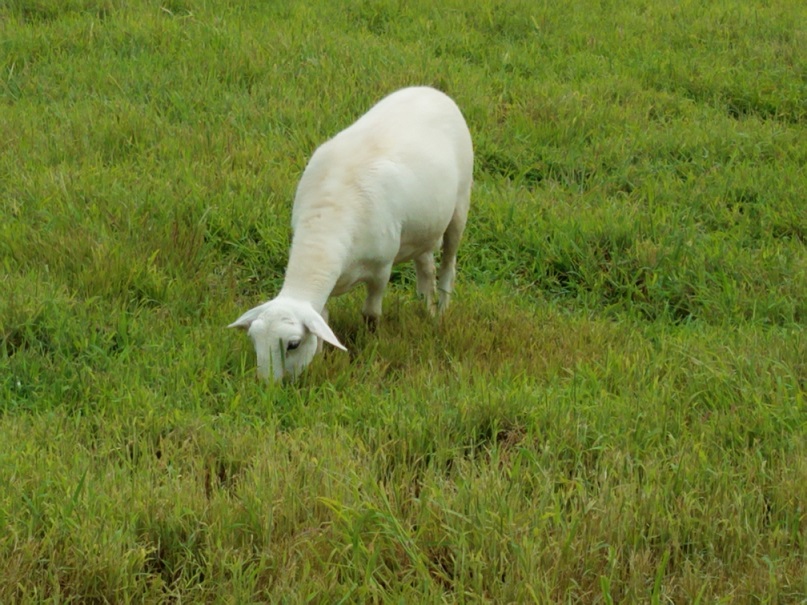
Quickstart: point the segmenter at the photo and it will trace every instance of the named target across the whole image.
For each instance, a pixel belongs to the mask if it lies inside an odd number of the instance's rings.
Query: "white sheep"
[[[431,313],[436,275],[433,254],[442,240],[442,259],[437,275],[438,313],[447,307],[453,287],[457,249],[466,224],[472,183],[473,153],[471,137],[461,111],[450,97],[430,87],[409,87],[393,93],[381,100],[356,122],[320,146],[312,156],[297,187],[292,214],[293,236],[284,283],[277,297],[246,312],[228,327],[247,329],[256,349],[259,378],[281,380],[286,372],[295,378],[311,361],[324,342],[346,351],[328,325],[325,306],[329,297],[341,295],[363,281],[368,287],[362,314],[372,326],[381,315],[383,293],[395,263],[415,260],[418,293],[423,296]]]

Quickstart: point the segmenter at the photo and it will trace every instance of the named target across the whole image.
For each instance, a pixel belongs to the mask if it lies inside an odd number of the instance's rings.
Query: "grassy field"
[[[807,598],[807,252],[807,4],[800,1],[417,1],[271,2],[233,0],[0,0],[0,603],[155,603],[804,603]],[[327,350],[296,385],[259,385],[251,342],[225,325],[279,289],[287,256],[291,202],[298,177],[313,149],[390,91],[409,84],[432,84],[454,97],[467,117],[476,147],[476,180],[453,306],[440,322],[427,317],[415,295],[413,267],[396,269],[379,331],[369,334],[360,320],[362,291],[331,301],[332,326],[351,353]]]

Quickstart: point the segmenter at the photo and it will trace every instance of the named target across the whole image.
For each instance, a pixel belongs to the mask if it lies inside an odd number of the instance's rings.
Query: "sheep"
[[[455,280],[457,251],[469,212],[473,165],[472,138],[460,109],[450,97],[431,87],[408,87],[389,94],[355,122],[316,149],[298,182],[292,213],[292,240],[284,282],[278,296],[246,312],[228,327],[247,330],[256,350],[258,378],[279,381],[288,375],[295,379],[321,350],[323,341],[343,351],[347,350],[328,325],[326,306],[329,297],[344,294],[360,283],[366,283],[367,295],[361,313],[372,328],[382,315],[382,298],[394,264],[414,260],[418,294],[424,298],[428,310],[434,315],[435,266],[433,254],[442,241],[442,258],[437,276],[438,314],[447,309]]]

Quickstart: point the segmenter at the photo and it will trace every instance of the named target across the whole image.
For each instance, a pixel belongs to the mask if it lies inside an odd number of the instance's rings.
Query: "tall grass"
[[[186,0],[4,0],[0,5],[0,576],[0,602],[575,602],[802,603],[807,596],[807,428],[805,339],[807,140],[807,9],[800,2],[443,2],[276,3]],[[296,385],[258,385],[250,342],[223,326],[278,290],[287,258],[290,205],[297,179],[313,149],[396,87],[431,84],[453,95],[469,120],[476,148],[476,181],[454,305],[440,322],[430,319],[415,298],[412,267],[396,268],[378,332],[369,334],[359,321],[360,291],[331,302],[331,323],[351,352],[325,351]]]

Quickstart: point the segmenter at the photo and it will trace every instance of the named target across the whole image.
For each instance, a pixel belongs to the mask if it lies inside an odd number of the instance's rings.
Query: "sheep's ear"
[[[319,313],[312,309],[304,320],[304,324],[310,332],[335,347],[344,351],[347,351],[346,347],[341,344],[331,329]]]
[[[265,308],[268,303],[263,304],[255,307],[246,312],[235,321],[227,326],[229,328],[238,328],[248,330],[254,321],[258,318]]]

